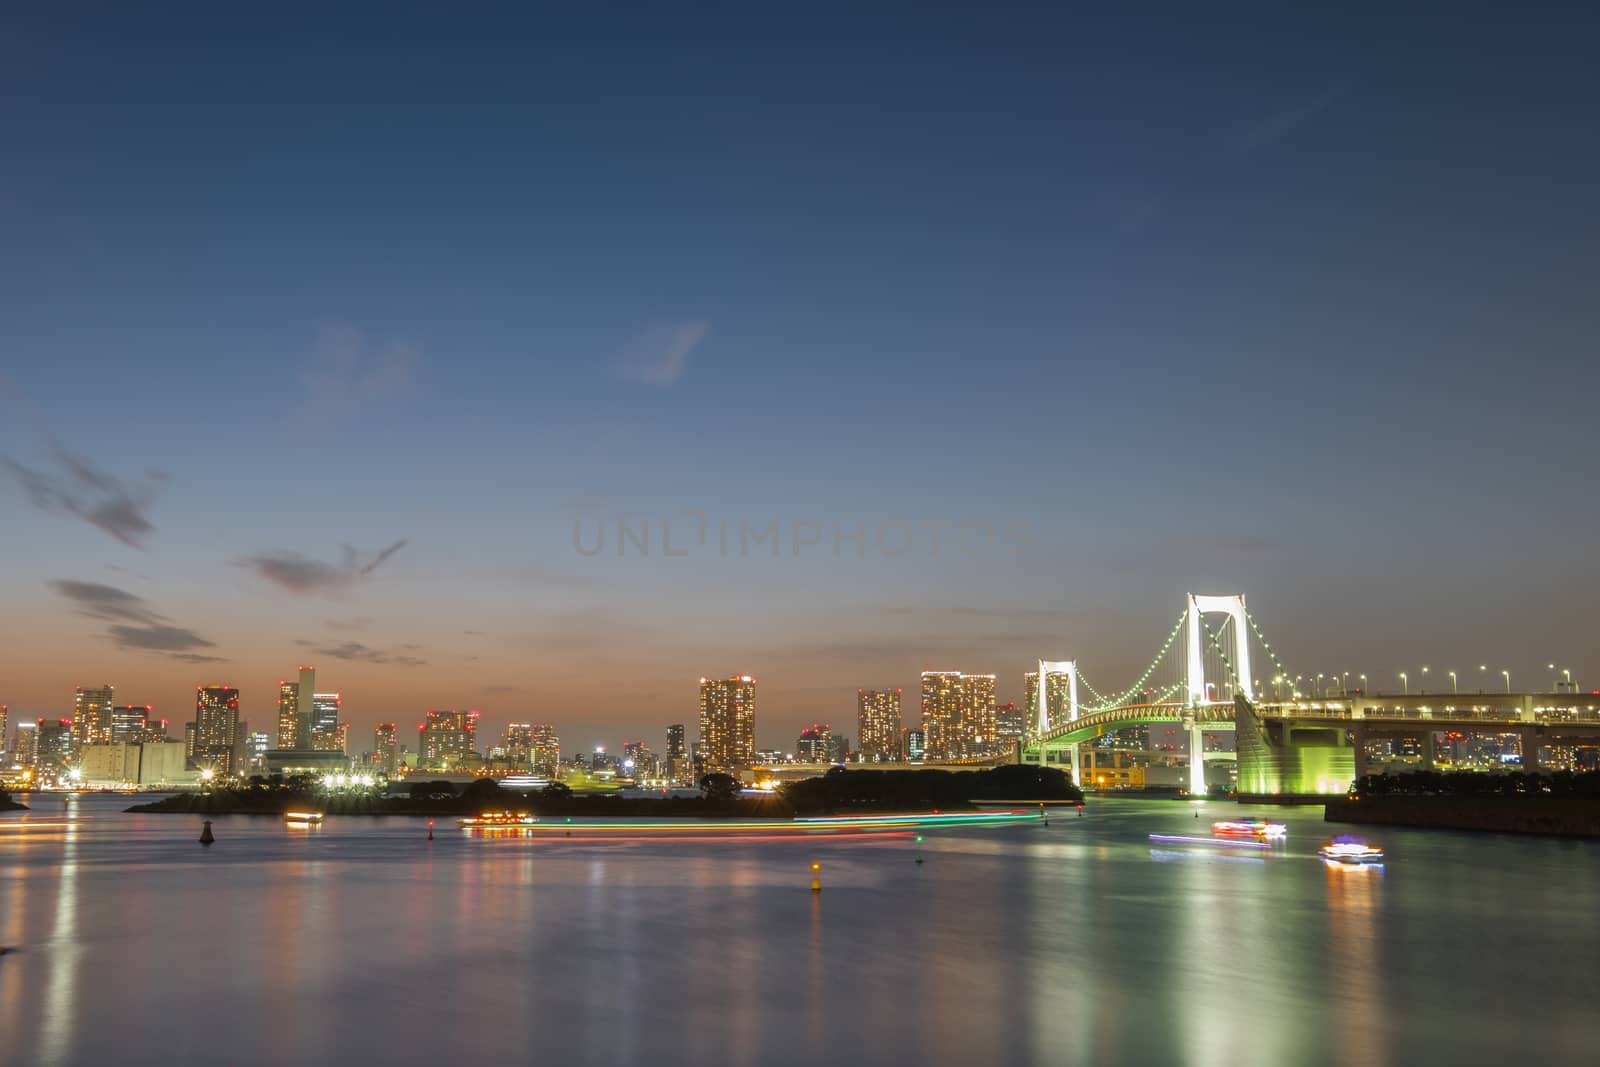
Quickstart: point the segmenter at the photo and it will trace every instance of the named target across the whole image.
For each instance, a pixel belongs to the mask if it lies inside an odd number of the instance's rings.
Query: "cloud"
[[[392,340],[380,346],[370,346],[363,332],[347,324],[325,324],[319,332],[318,350],[310,365],[301,372],[300,379],[306,391],[301,415],[312,419],[337,413],[347,416],[351,412],[401,400],[415,391],[422,369],[421,351],[406,342]]]
[[[122,649],[163,653],[172,658],[188,662],[222,662],[224,658],[195,651],[214,647],[213,643],[186,627],[176,625],[168,618],[155,611],[144,598],[112,586],[59,578],[49,583],[56,592],[73,604],[81,615],[108,623],[104,636]]]
[[[668,387],[676,383],[687,370],[689,357],[709,333],[709,324],[703,321],[689,321],[655,327],[632,341],[623,352],[615,371],[624,380],[639,384]]]
[[[1293,103],[1263,117],[1243,128],[1236,137],[1234,147],[1238,155],[1247,156],[1293,134],[1332,105],[1343,93],[1343,89],[1331,88],[1311,98]]]
[[[364,630],[375,620],[371,617],[358,616],[345,619],[328,618],[323,620],[324,625],[334,630],[344,632],[352,632]]]
[[[130,485],[96,467],[85,457],[54,445],[49,455],[53,469],[29,467],[8,457],[4,461],[32,505],[46,512],[75,516],[131,547],[140,548],[143,538],[155,530],[146,512],[154,497],[169,479],[163,471],[148,471],[142,483]]]
[[[403,654],[391,654],[355,641],[346,641],[334,645],[318,647],[308,641],[301,644],[311,647],[316,655],[323,657],[339,660],[401,666],[422,666],[427,661],[414,656]],[[416,645],[406,645],[407,648],[416,648]]]
[[[301,594],[333,592],[352,587],[371,575],[378,567],[408,543],[406,539],[401,539],[369,557],[348,544],[342,546],[341,561],[333,563],[312,559],[290,551],[260,553],[240,561],[242,565],[254,570],[259,576],[293,593]]]

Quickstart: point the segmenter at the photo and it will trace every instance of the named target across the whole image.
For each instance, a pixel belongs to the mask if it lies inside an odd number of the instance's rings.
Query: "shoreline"
[[[1324,818],[1326,822],[1546,836],[1600,838],[1600,802],[1581,798],[1551,797],[1416,796],[1402,795],[1352,798],[1331,798],[1326,801]]]

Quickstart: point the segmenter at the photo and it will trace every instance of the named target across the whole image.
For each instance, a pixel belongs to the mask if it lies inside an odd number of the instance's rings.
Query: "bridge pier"
[[[1204,736],[1203,729],[1197,720],[1191,719],[1188,724],[1190,759],[1190,795],[1195,796],[1206,796],[1208,792],[1204,766]]]

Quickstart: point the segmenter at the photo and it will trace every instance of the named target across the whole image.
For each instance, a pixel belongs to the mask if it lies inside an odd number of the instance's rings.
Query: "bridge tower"
[[[1035,724],[1038,738],[1044,739],[1055,725],[1051,722],[1049,713],[1048,680],[1050,675],[1066,674],[1068,681],[1068,721],[1074,721],[1079,717],[1078,674],[1076,661],[1047,661],[1040,659],[1038,663],[1038,682],[1036,690]],[[1070,778],[1076,784],[1079,776],[1078,759],[1078,744],[1068,745],[1068,761]],[[1040,766],[1046,765],[1049,757],[1048,746],[1040,748]]]
[[[1202,638],[1202,621],[1205,614],[1227,614],[1233,621],[1231,659],[1236,676],[1236,689],[1249,700],[1254,701],[1248,639],[1248,621],[1243,594],[1207,595],[1190,593],[1188,597],[1187,624],[1188,649],[1187,680],[1188,702],[1191,709],[1201,704],[1218,702],[1208,700],[1204,668],[1205,645]],[[1189,730],[1191,795],[1202,796],[1206,794],[1203,753],[1203,731],[1191,713],[1184,721]]]

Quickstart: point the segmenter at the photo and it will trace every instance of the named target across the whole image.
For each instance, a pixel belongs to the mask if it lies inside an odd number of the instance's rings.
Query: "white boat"
[[[1319,853],[1326,861],[1349,865],[1362,865],[1380,863],[1384,860],[1383,850],[1359,841],[1340,840],[1328,843],[1319,849]]]
[[[320,825],[324,817],[323,813],[319,812],[297,811],[286,811],[284,815],[286,822],[293,825]]]

